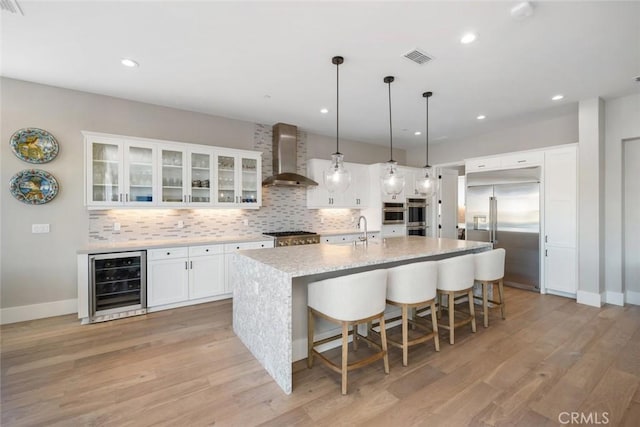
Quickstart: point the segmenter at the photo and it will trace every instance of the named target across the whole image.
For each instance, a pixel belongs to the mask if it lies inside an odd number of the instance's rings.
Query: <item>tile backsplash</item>
[[[141,209],[137,210],[117,209],[89,211],[89,243],[147,240],[155,240],[255,235],[269,231],[301,230],[318,232],[349,229],[355,228],[355,221],[360,213],[358,209],[306,209],[306,189],[289,187],[265,187],[262,192],[263,206],[257,210],[227,209]],[[254,149],[263,152],[262,161],[263,179],[272,174],[272,126],[257,124],[254,133]],[[298,131],[298,173],[306,174],[306,133]],[[113,230],[113,223],[119,223],[121,228],[118,232]],[[177,227],[182,220],[183,228]]]

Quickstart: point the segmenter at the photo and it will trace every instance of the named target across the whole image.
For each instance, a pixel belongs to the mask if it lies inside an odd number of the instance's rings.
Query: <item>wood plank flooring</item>
[[[491,311],[489,328],[482,327],[482,313],[477,309],[478,333],[472,334],[468,325],[456,331],[456,345],[448,345],[447,331],[440,330],[441,352],[435,353],[432,341],[409,348],[409,367],[402,367],[402,351],[390,348],[391,373],[384,376],[382,361],[349,374],[349,395],[340,395],[340,376],[318,363],[310,370],[302,360],[294,365],[294,394],[286,396],[232,332],[230,300],[193,306],[100,324],[81,326],[73,315],[1,326],[1,422],[3,426],[110,426],[289,425],[446,426],[561,425],[561,412],[589,414],[592,426],[607,413],[608,425],[637,426],[640,418],[640,306],[594,308],[576,304],[573,300],[506,288],[507,320],[500,320],[499,310]],[[339,359],[338,349],[328,352]]]

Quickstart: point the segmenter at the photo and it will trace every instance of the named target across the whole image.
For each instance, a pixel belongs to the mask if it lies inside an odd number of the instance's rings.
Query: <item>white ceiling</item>
[[[340,137],[378,144],[389,144],[387,89],[382,77],[393,74],[397,79],[392,85],[394,143],[405,148],[424,144],[424,137],[412,133],[425,128],[425,107],[422,92],[429,90],[435,92],[430,101],[430,135],[433,142],[482,133],[530,118],[575,111],[577,101],[596,96],[612,98],[639,91],[640,84],[633,81],[640,73],[640,2],[534,2],[534,15],[520,22],[510,17],[510,9],[519,2],[355,2],[210,2],[34,1],[18,0],[25,16],[2,12],[2,76],[267,124],[286,121],[312,133],[335,135],[335,68],[330,59],[337,54],[346,57],[340,69]],[[425,65],[417,65],[401,56],[416,46],[435,58]],[[478,33],[478,40],[469,46],[458,43],[461,35],[470,29]],[[119,63],[124,56],[138,60],[140,68],[127,69]],[[566,95],[560,103],[549,100],[557,92]],[[475,118],[481,113],[488,117],[482,123]],[[319,114],[322,107],[330,108],[329,114]]]

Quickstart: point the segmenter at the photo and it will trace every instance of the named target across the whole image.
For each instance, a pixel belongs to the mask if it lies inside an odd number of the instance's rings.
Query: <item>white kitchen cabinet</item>
[[[186,301],[189,297],[189,283],[188,252],[187,248],[168,248],[164,249],[151,250],[147,252],[147,305],[149,308]]]
[[[465,173],[478,172],[486,170],[510,169],[533,166],[538,166],[543,164],[545,160],[543,151],[521,151],[523,152],[507,153],[499,156],[479,158],[469,159],[465,160]]]
[[[458,211],[458,169],[452,169],[438,168],[436,172],[438,178],[437,203],[437,227],[435,235],[441,238],[458,239],[458,223],[457,219]]]
[[[210,297],[223,294],[225,293],[225,266],[223,249],[224,245],[210,245],[206,246],[189,247],[189,299],[196,299]]]
[[[407,234],[406,225],[382,225],[381,233],[381,237],[385,238],[386,237],[391,237],[406,236]]]
[[[274,242],[273,238],[268,240],[250,242],[230,243],[224,245],[225,279],[225,293],[233,293],[233,284],[232,279],[233,273],[232,268],[233,270],[232,260],[235,253],[241,250],[272,248],[274,247]]]
[[[215,189],[216,199],[216,204],[220,206],[251,208],[259,208],[261,204],[261,154],[253,152],[240,152],[237,150],[218,150],[216,154],[217,180]]]
[[[86,161],[86,206],[100,207],[137,206],[137,207],[156,205],[155,181],[156,169],[154,160],[155,154],[155,145],[141,141],[128,141],[123,139],[85,133]]]
[[[544,154],[545,158],[544,171],[544,265],[544,283],[547,291],[558,291],[574,295],[577,291],[577,148],[574,144],[570,146],[548,150]]]
[[[148,261],[147,304],[149,308],[192,301],[224,294],[225,290],[223,244],[188,247],[155,249],[147,251]]]
[[[83,132],[85,139],[85,164],[86,206],[91,209],[101,209],[115,207],[170,207],[174,208],[205,207],[260,208],[261,204],[261,152],[231,149],[209,146],[87,132]]]
[[[336,235],[321,235],[321,243],[334,244],[344,244],[348,243],[359,242],[359,237],[363,236],[363,232],[357,232],[353,233],[349,233]],[[368,232],[367,237],[369,241],[376,241],[380,240],[380,232],[374,231],[376,232]]]
[[[318,183],[320,185],[307,188],[307,208],[353,208],[357,209],[367,207],[369,200],[370,181],[369,172],[369,166],[355,163],[344,163],[345,168],[351,173],[351,182],[345,193],[329,193],[324,182],[324,172],[331,166],[331,161],[324,159],[309,159],[307,165],[307,176]]]

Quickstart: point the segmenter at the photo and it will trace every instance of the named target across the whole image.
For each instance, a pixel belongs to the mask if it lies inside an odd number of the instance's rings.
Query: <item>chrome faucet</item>
[[[366,244],[368,243],[367,226],[367,221],[366,217],[361,215],[362,216],[359,216],[357,224],[357,228],[360,229],[361,220],[364,220],[364,228],[363,235],[358,237],[359,241],[360,241]]]

